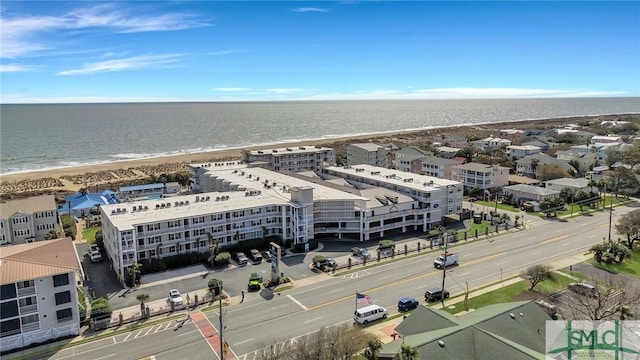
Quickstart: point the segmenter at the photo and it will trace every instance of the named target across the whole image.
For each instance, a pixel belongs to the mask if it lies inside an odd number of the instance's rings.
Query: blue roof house
[[[84,195],[77,193],[70,195],[65,198],[65,203],[58,208],[58,212],[60,215],[65,214],[69,214],[76,218],[88,216],[89,214],[89,210],[97,205],[100,206],[119,203],[119,201],[115,192],[111,190],[105,190],[99,193],[88,193]]]

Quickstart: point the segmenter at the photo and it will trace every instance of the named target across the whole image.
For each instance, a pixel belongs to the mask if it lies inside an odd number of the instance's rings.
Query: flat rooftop
[[[367,178],[375,181],[411,188],[418,190],[433,189],[444,187],[451,185],[460,185],[460,182],[436,177],[411,173],[364,164],[341,167],[335,166],[325,168],[328,170],[338,173]]]

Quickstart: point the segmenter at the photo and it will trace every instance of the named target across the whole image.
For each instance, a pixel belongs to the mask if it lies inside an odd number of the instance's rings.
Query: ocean
[[[640,98],[573,98],[566,99],[411,100],[252,102],[204,103],[130,103],[108,104],[6,104],[0,105],[0,173],[5,174],[109,162],[119,160],[175,155],[298,141],[327,139],[358,135],[474,124],[593,115],[632,113],[640,113]]]

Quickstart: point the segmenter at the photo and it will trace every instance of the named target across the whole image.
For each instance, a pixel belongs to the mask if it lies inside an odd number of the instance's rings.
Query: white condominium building
[[[405,195],[415,200],[420,211],[417,215],[424,231],[428,231],[432,226],[441,222],[444,216],[462,213],[463,186],[460,182],[423,175],[399,171],[361,164],[361,165],[338,167],[330,167],[323,169],[322,174],[324,178],[332,176],[342,178],[359,187],[379,187],[391,190]]]
[[[34,343],[38,343],[62,337],[78,335],[80,330],[80,322],[76,284],[82,277],[79,261],[73,242],[69,237],[61,239],[41,241],[4,247],[0,253],[0,326],[0,352],[22,348]]]
[[[291,147],[260,150],[242,150],[242,161],[257,167],[262,167],[270,170],[279,171],[284,170],[289,171],[318,170],[324,165],[332,166],[336,164],[336,155],[334,149],[320,146],[291,146]]]
[[[44,195],[31,197],[24,199],[7,201],[6,203],[0,203],[0,245],[11,244],[21,244],[36,241],[43,240],[47,234],[53,230],[58,232],[58,236],[61,236],[56,203],[53,195]]]

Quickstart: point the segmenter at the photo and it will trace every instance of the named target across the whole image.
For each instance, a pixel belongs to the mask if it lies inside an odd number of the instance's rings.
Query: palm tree
[[[128,272],[131,277],[132,275],[133,285],[135,287],[136,287],[138,278],[141,273],[142,264],[135,262],[129,267]]]
[[[400,351],[394,356],[394,360],[415,360],[419,359],[419,353],[418,349],[414,348],[407,344],[402,344]]]
[[[377,359],[383,344],[379,339],[375,338],[372,338],[367,341],[367,346],[363,354],[364,357],[368,360],[375,360]]]
[[[536,171],[538,167],[539,163],[539,160],[537,159],[532,159],[530,162],[530,167],[535,178],[536,176]]]

